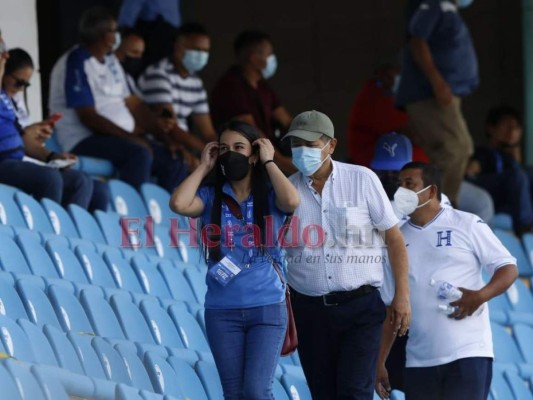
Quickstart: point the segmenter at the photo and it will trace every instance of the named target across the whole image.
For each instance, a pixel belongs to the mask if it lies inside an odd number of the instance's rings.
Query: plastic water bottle
[[[445,281],[430,279],[430,286],[435,287],[437,292],[438,299],[447,301],[447,303],[442,303],[438,304],[438,310],[442,312],[447,315],[449,315],[456,311],[457,307],[451,305],[448,303],[458,300],[462,297],[462,292],[456,287],[450,283]],[[484,308],[484,303],[475,311],[473,315],[479,315],[483,312]]]

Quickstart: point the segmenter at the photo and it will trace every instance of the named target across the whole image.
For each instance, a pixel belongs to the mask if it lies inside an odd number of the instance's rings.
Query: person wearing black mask
[[[267,138],[260,138],[258,129],[243,122],[233,121],[224,127],[217,142],[208,143],[202,153],[200,165],[175,189],[170,202],[171,209],[180,214],[201,219],[204,252],[209,268],[206,281],[208,288],[205,301],[206,332],[221,380],[225,399],[272,399],[272,385],[287,327],[287,308],[285,302],[285,287],[273,264],[274,259],[279,265],[281,257],[277,235],[285,220],[300,203],[299,193],[273,161],[275,152],[273,145]],[[217,175],[216,184],[200,186],[211,170]]]
[[[133,84],[135,86],[129,88],[137,91],[136,85],[132,81],[135,81],[142,72],[143,65],[142,62],[142,58],[145,51],[145,41],[141,35],[132,30],[122,32],[121,37],[120,44],[115,51],[115,55],[119,60],[124,70],[128,76],[130,86]]]

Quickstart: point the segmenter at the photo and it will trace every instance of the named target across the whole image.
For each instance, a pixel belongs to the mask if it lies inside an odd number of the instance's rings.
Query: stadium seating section
[[[72,204],[67,210],[47,198],[39,202],[10,186],[0,185],[0,380],[3,399],[62,400],[74,396],[82,398],[132,400],[210,399],[219,400],[223,397],[216,367],[206,339],[202,305],[205,294],[205,268],[198,249],[190,245],[194,239],[194,221],[172,213],[168,207],[169,193],[154,184],[145,184],[140,193],[121,181],[111,180],[109,184],[112,198],[109,212],[96,211],[94,215]],[[497,215],[492,226],[498,236],[518,260],[521,278],[503,295],[491,301],[490,309],[495,349],[494,375],[490,396],[494,400],[533,400],[533,303],[530,280],[533,276],[533,235],[524,235],[521,241],[511,233],[508,215]],[[296,353],[280,359],[274,382],[274,395],[277,400],[307,400],[311,397]],[[403,392],[392,391],[391,399],[404,399]],[[180,235],[171,235],[171,229],[180,230]]]

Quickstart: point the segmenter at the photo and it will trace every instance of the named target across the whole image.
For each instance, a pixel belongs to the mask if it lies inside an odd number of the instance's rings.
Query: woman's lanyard
[[[250,197],[246,204],[246,209],[245,216],[243,216],[240,206],[232,197],[226,194],[223,194],[223,203],[222,205],[224,214],[226,221],[226,237],[229,249],[233,250],[235,244],[232,218],[234,217],[241,221],[244,225],[239,228],[248,231],[248,241],[246,244],[248,251],[249,260],[246,266],[248,269],[253,260],[253,250],[255,246],[253,220],[253,199]]]

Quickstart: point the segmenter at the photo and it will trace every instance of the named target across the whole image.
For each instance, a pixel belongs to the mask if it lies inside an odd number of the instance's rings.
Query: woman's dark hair
[[[258,240],[262,243],[265,241],[265,216],[269,215],[270,211],[268,203],[270,182],[266,170],[262,163],[259,161],[252,167],[252,178],[251,176],[252,189],[254,222],[255,226],[259,227],[260,234],[260,238],[256,238],[256,244]],[[221,219],[222,213],[223,192],[222,189],[227,180],[223,175],[218,160],[215,173],[216,177],[214,184],[214,199],[211,210],[210,223],[220,227],[223,233],[222,221]],[[251,143],[260,138],[258,130],[254,127],[246,123],[239,121],[230,121],[219,130],[219,139],[224,132],[229,131],[233,131],[239,133]],[[221,257],[220,244],[218,246],[208,249],[205,242],[203,244],[204,254],[205,258],[213,261],[219,261]],[[212,237],[212,241],[222,242],[221,237],[218,238]],[[258,149],[254,147],[252,154],[257,154]]]
[[[6,60],[4,76],[8,76],[21,69],[29,67],[33,70],[34,68],[34,64],[32,59],[29,53],[24,50],[20,48],[9,49],[9,58]],[[29,114],[29,108],[27,98],[27,91],[24,87],[23,93],[24,97],[24,101],[26,109]]]
[[[24,50],[20,48],[9,49],[9,57],[6,61],[5,66],[5,75],[9,75],[13,73],[18,70],[28,67],[34,69],[33,61],[30,55]]]

